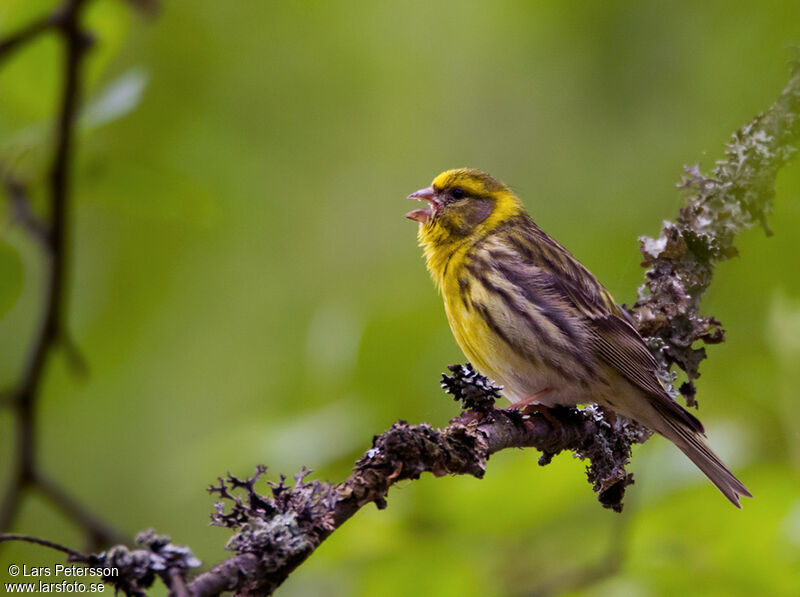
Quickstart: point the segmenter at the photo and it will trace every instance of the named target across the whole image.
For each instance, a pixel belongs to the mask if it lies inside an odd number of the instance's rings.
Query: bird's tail
[[[671,408],[668,413],[658,408],[661,420],[665,424],[655,429],[676,445],[709,479],[725,496],[732,503],[737,507],[741,508],[739,500],[741,496],[752,497],[751,493],[731,472],[714,452],[708,447],[703,438],[702,426],[693,416],[683,409],[678,407],[685,415],[677,418]],[[699,429],[694,425],[687,425],[686,415],[699,425]]]

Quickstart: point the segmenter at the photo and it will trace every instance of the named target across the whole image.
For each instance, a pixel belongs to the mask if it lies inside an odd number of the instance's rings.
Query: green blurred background
[[[92,368],[88,380],[75,379],[61,354],[51,362],[40,403],[40,442],[43,467],[99,515],[131,533],[150,526],[191,547],[207,565],[224,558],[228,531],[207,526],[213,500],[204,489],[220,473],[249,474],[257,463],[269,464],[271,477],[310,466],[317,478],[342,479],[374,435],[399,418],[443,426],[458,409],[437,387],[445,365],[462,360],[422,261],[404,197],[444,169],[468,165],[486,170],[515,187],[538,223],[573,251],[624,302],[632,302],[642,278],[636,236],[657,233],[661,220],[675,216],[682,200],[675,186],[685,162],[712,167],[730,133],[772,103],[788,78],[791,44],[800,44],[800,2],[562,2],[169,2],[156,19],[141,19],[119,0],[96,0],[86,18],[98,41],[91,54],[70,232],[69,323]],[[634,453],[635,480],[622,517],[601,508],[585,479],[582,464],[565,454],[541,469],[534,451],[507,451],[492,457],[485,479],[427,477],[392,490],[385,512],[368,506],[329,539],[279,590],[284,596],[460,595],[797,595],[800,590],[800,439],[796,414],[800,381],[800,164],[794,163],[779,176],[772,239],[753,229],[737,241],[742,257],[720,265],[704,306],[728,328],[728,343],[710,348],[697,396],[712,444],[757,497],[737,512],[669,443],[657,438]],[[0,69],[0,157],[45,200],[42,183],[59,81],[58,40],[44,37]],[[42,303],[42,269],[38,250],[12,222],[6,200],[0,201],[0,383],[11,384],[18,374]],[[81,547],[80,532],[35,497],[26,501],[15,530]],[[0,35],[53,7],[42,0],[2,0]],[[6,562],[60,562],[40,547],[3,545],[0,576],[7,581]],[[0,473],[7,479],[13,438],[10,412],[0,412]],[[610,544],[619,546],[618,571],[575,588],[608,553]]]

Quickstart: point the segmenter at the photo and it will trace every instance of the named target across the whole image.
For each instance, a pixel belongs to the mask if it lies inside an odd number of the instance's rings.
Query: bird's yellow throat
[[[524,208],[518,197],[505,186],[487,192],[477,181],[462,178],[457,184],[465,187],[468,192],[489,195],[493,201],[492,209],[488,217],[465,236],[456,236],[438,222],[436,216],[427,222],[420,224],[418,230],[418,243],[423,248],[428,270],[437,287],[441,291],[447,271],[454,273],[459,270],[465,255],[472,246],[505,221],[524,212]],[[433,188],[445,188],[452,183],[451,178],[460,171],[449,171],[441,174],[433,181]]]

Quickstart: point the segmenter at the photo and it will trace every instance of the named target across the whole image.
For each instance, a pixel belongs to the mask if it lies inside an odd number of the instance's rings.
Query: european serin
[[[533,403],[571,405],[596,402],[665,436],[687,455],[737,508],[740,496],[752,496],[705,443],[702,423],[668,396],[657,375],[658,365],[641,338],[607,290],[576,258],[535,224],[511,189],[485,173],[468,168],[442,172],[431,185],[408,196],[429,203],[429,207],[408,212],[407,217],[419,222],[418,236],[431,276],[442,295],[450,327],[463,352],[480,372],[503,385],[505,396],[522,408]]]

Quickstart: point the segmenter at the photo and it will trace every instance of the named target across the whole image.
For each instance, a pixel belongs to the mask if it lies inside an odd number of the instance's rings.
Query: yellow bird
[[[547,406],[597,403],[664,436],[682,450],[737,508],[740,496],[753,497],[705,443],[702,423],[668,396],[657,375],[658,365],[643,341],[609,293],[575,257],[536,225],[512,190],[489,175],[475,169],[456,169],[440,173],[431,185],[408,196],[430,204],[405,215],[419,223],[418,235],[432,279],[441,293],[450,327],[462,351],[481,373],[503,385],[505,396],[521,409],[536,402]]]

